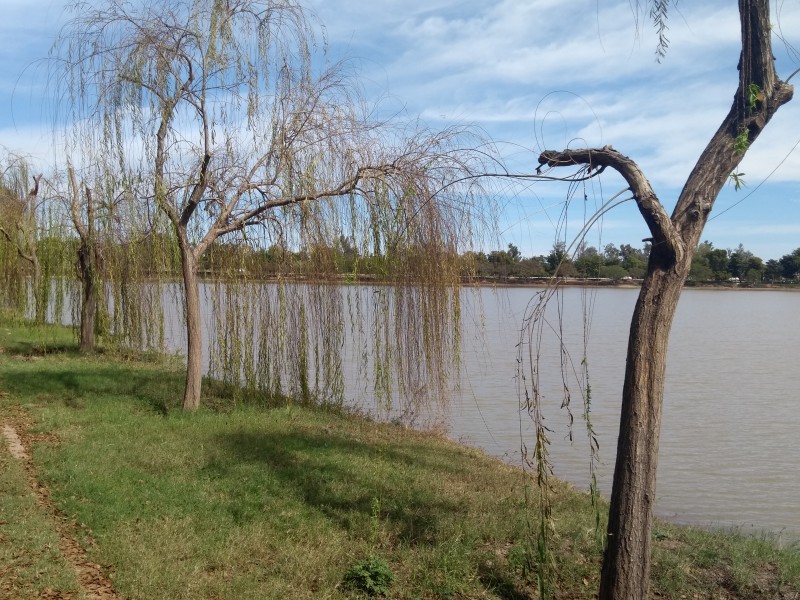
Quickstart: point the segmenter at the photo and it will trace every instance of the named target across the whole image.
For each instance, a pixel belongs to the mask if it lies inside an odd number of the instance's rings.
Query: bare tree
[[[198,273],[200,259],[218,238],[235,234],[246,238],[249,227],[269,232],[271,239],[292,239],[283,227],[294,226],[299,245],[322,233],[334,236],[364,218],[371,224],[364,231],[375,233],[375,252],[398,246],[403,238],[453,251],[469,220],[470,188],[458,190],[454,182],[473,182],[468,176],[481,170],[485,154],[462,146],[464,131],[429,132],[416,127],[398,129],[376,121],[360,102],[355,82],[345,77],[341,64],[316,73],[315,38],[310,21],[300,6],[289,0],[194,0],[150,2],[107,0],[98,8],[76,3],[74,17],[56,43],[57,80],[68,88],[63,96],[71,100],[66,118],[72,125],[70,155],[88,147],[115,166],[105,176],[128,188],[144,207],[154,204],[171,222],[180,252],[188,346],[184,408],[192,410],[200,404],[202,365],[201,314]],[[333,216],[333,222],[321,227],[320,220]],[[429,271],[435,277],[447,270]]]
[[[634,161],[610,147],[579,150],[545,151],[539,157],[541,167],[579,167],[577,178],[593,177],[607,168],[614,169],[624,178],[652,235],[652,251],[631,324],[622,402],[620,429],[600,589],[600,600],[647,598],[651,559],[651,529],[656,486],[656,475],[668,338],[681,291],[689,272],[693,256],[716,197],[750,146],[780,107],[792,98],[794,88],[777,77],[771,48],[769,0],[739,0],[742,46],[739,67],[739,82],[730,111],[698,160],[683,189],[671,215],[667,213],[641,170]],[[655,2],[652,15],[657,24],[665,22],[667,2]],[[660,27],[659,55],[666,48],[664,29]]]
[[[79,350],[83,352],[92,352],[95,348],[95,333],[97,326],[97,315],[102,281],[100,274],[101,250],[96,230],[96,202],[91,187],[87,185],[82,186],[78,183],[73,166],[68,165],[69,186],[71,194],[69,205],[72,223],[79,237],[77,269],[78,267],[78,277],[82,284],[80,321]],[[86,201],[81,202],[82,190]]]

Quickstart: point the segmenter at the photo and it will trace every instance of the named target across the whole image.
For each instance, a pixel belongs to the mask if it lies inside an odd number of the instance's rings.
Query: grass
[[[530,572],[526,522],[537,519],[526,506],[524,489],[532,484],[516,469],[436,435],[380,424],[345,413],[294,406],[283,400],[274,405],[229,401],[230,390],[210,384],[205,408],[189,416],[178,409],[183,376],[174,361],[105,353],[89,357],[78,355],[72,333],[61,328],[28,326],[5,319],[0,324],[0,418],[16,418],[22,410],[30,423],[27,440],[34,439],[33,460],[40,480],[50,488],[54,502],[77,523],[78,536],[92,560],[104,566],[121,597],[133,599],[260,598],[362,598],[366,594],[344,580],[354,567],[386,563],[393,577],[387,597],[411,599],[536,598],[535,574]],[[653,598],[799,598],[800,552],[758,538],[659,524],[655,536]],[[3,449],[0,453],[0,489],[4,490],[0,531],[0,565],[15,564],[12,571],[0,566],[0,598],[12,574],[20,589],[31,589],[31,597],[46,587],[68,594],[77,586],[57,549],[52,530],[27,493],[24,473]],[[556,598],[592,599],[597,588],[600,552],[596,544],[588,495],[558,483],[554,489],[552,573]]]
[[[19,461],[12,458],[5,444],[0,447],[0,538],[0,598],[13,598],[18,600],[47,597],[48,590],[60,590],[67,593],[78,593],[78,581],[69,564],[60,553],[58,536],[55,532],[53,521],[44,509],[37,505],[35,495],[31,493],[27,475]]]

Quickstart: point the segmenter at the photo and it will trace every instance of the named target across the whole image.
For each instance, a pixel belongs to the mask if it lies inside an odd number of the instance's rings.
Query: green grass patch
[[[173,361],[140,360],[111,352],[92,356],[78,355],[64,330],[35,333],[0,323],[0,417],[24,406],[41,440],[33,449],[34,463],[58,506],[79,524],[79,535],[93,561],[109,567],[111,578],[122,597],[134,599],[259,598],[361,598],[380,591],[390,598],[514,599],[535,598],[535,574],[531,573],[527,522],[537,522],[533,507],[526,507],[524,489],[531,484],[518,470],[438,436],[377,423],[338,411],[252,401],[225,404],[228,390],[208,385],[210,407],[188,415],[179,410],[183,376]],[[652,589],[662,597],[778,598],[800,588],[799,555],[763,540],[658,524]],[[553,539],[550,569],[557,598],[592,598],[596,592],[600,560],[588,495],[558,483],[554,489]],[[14,466],[3,458],[3,485],[13,485]],[[0,551],[23,552],[24,539],[0,545]],[[27,547],[46,548],[48,542],[36,540]],[[363,582],[375,576],[373,588]]]

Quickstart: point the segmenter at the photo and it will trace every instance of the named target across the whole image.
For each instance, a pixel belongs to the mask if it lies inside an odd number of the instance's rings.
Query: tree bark
[[[585,174],[599,167],[612,167],[624,177],[653,236],[653,243],[647,271],[633,315],[629,338],[616,461],[599,595],[599,600],[630,600],[647,598],[651,560],[651,536],[668,339],[682,288],[690,269],[692,258],[715,199],[749,147],[780,107],[792,98],[793,88],[777,78],[771,48],[768,0],[739,0],[742,37],[742,50],[739,67],[739,85],[729,113],[701,155],[681,193],[671,216],[667,217],[662,205],[636,164],[609,147],[592,150],[545,151],[539,158],[540,164],[549,166],[586,165]]]
[[[179,238],[182,268],[184,283],[186,327],[187,331],[187,365],[183,404],[184,410],[194,411],[200,406],[202,382],[202,344],[201,313],[197,267],[197,260],[184,231],[179,231]]]
[[[689,251],[680,269],[651,269],[645,278],[633,316],[629,338],[616,463],[614,475],[605,554],[602,571],[600,599],[646,598],[649,584],[651,561],[651,534],[655,497],[659,439],[661,423],[668,338],[691,256]]]
[[[668,339],[682,288],[690,269],[692,258],[715,199],[746,151],[780,106],[791,99],[792,89],[776,77],[771,49],[768,0],[739,0],[742,34],[739,86],[729,114],[698,160],[677,202],[666,237],[679,236],[684,255],[663,252],[655,245],[633,317],[629,341],[616,462],[605,553],[601,578],[600,600],[646,598],[649,586],[651,557],[651,536]],[[665,232],[658,228],[653,231],[655,244]]]
[[[32,266],[32,286],[34,309],[34,321],[43,324],[46,320],[46,313],[48,301],[47,293],[49,289],[42,284],[41,265],[38,257],[36,215],[36,200],[43,175],[33,176],[34,186],[28,193],[26,200],[26,205],[22,219],[17,225],[19,238],[17,244],[18,255]]]
[[[86,353],[94,351],[97,307],[97,290],[95,274],[95,267],[92,249],[82,242],[79,251],[79,262],[80,278],[83,284],[80,330],[80,337],[79,352]]]

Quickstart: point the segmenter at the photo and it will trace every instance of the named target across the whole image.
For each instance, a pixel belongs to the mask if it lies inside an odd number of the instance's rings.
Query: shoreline
[[[641,288],[642,279],[619,280],[598,278],[544,277],[503,276],[489,277],[461,277],[460,285],[467,287],[515,287],[542,288],[551,287],[554,283],[560,286],[633,289]],[[320,278],[304,274],[290,273],[280,275],[242,279],[218,277],[218,281],[231,281],[239,283],[272,283],[277,282],[334,284],[347,286],[361,284],[370,285],[396,285],[397,282],[382,280],[373,275],[363,274],[356,276],[345,274]],[[800,283],[751,283],[747,282],[711,281],[695,282],[690,280],[685,283],[683,289],[733,290],[800,291]],[[200,282],[214,282],[215,278],[210,272],[199,273]],[[176,277],[169,280],[177,283],[182,283],[181,277]]]
[[[555,282],[558,286],[598,288],[635,289],[641,288],[642,279],[620,280],[586,278],[512,277],[488,278],[476,278],[472,280],[462,281],[462,285],[469,287],[520,287],[543,288],[551,286]],[[800,291],[800,285],[795,283],[781,284],[767,283],[752,284],[745,282],[698,282],[688,281],[684,284],[683,289],[711,290],[764,291],[788,291],[795,292]]]

